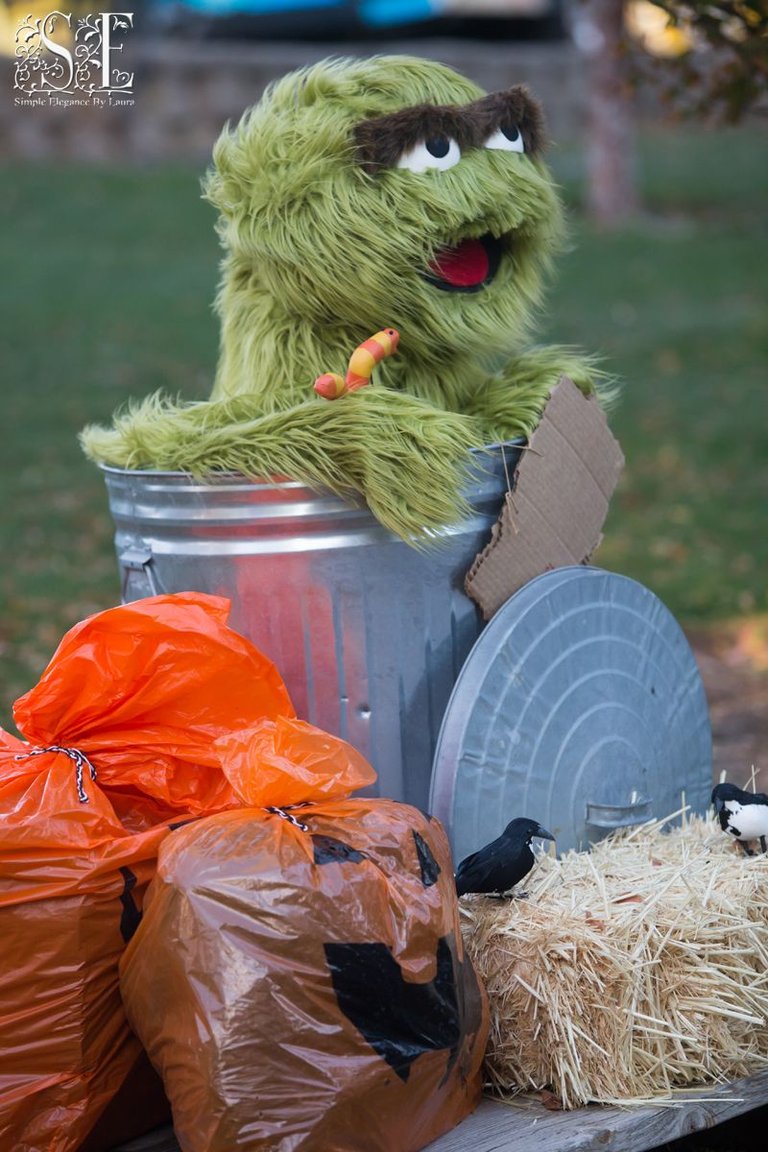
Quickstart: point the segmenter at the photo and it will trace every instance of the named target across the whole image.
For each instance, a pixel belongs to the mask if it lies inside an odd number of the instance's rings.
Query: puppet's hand
[[[610,403],[616,388],[594,360],[567,347],[547,346],[532,349],[508,362],[496,375],[483,382],[466,405],[466,412],[481,421],[484,441],[491,443],[528,437],[537,425],[550,394],[563,375],[567,376],[586,394],[596,394],[604,405]]]
[[[344,459],[346,473],[379,521],[398,535],[418,539],[457,521],[468,511],[461,494],[470,460],[468,451],[483,444],[480,425],[470,417],[442,410],[425,401],[398,391],[376,387],[362,390],[325,409],[333,409],[333,422],[326,414],[324,426],[333,443],[332,453],[335,460]]]
[[[115,419],[112,429],[90,427],[80,437],[87,454],[101,462],[125,468],[151,468],[184,471],[201,478],[218,471],[236,472],[255,478],[285,475],[314,487],[327,488],[343,496],[361,495],[380,522],[398,535],[419,540],[443,526],[457,521],[466,509],[460,494],[469,449],[483,444],[479,424],[469,416],[446,412],[414,397],[379,387],[361,389],[332,403],[315,398],[267,415],[259,413],[260,398],[241,397],[226,401],[182,405],[154,396]]]

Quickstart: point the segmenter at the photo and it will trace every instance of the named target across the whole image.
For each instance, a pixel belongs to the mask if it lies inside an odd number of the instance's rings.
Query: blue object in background
[[[337,0],[183,0],[181,7],[213,17],[224,17],[237,13],[244,13],[268,16],[280,14],[288,15],[308,10],[336,9],[345,6]],[[156,0],[153,7],[178,7],[174,0]]]
[[[360,23],[373,29],[404,25],[436,18],[443,14],[444,6],[441,0],[357,0],[351,3],[346,0],[182,0],[182,7],[214,17],[224,17],[238,12],[267,17],[283,15],[289,18],[294,15],[298,21],[302,14],[324,10],[332,11],[340,18],[347,14],[351,23]],[[158,8],[170,6],[175,0],[155,0],[149,6]]]
[[[541,9],[534,14],[503,10],[497,14],[476,10],[472,0],[459,6],[446,4],[446,0],[143,0],[147,31],[193,39],[277,40],[339,43],[365,41],[374,43],[384,36],[416,38],[440,36],[487,40],[550,39],[563,37],[562,6],[566,0],[541,0]]]
[[[360,0],[357,8],[360,21],[372,27],[383,27],[406,24],[436,18],[443,13],[444,7],[441,0]]]

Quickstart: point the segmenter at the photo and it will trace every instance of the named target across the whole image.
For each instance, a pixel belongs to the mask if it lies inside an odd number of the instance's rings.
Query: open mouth
[[[502,240],[487,233],[481,237],[464,239],[455,246],[438,250],[423,276],[430,284],[441,290],[455,292],[478,292],[492,282],[498,270],[502,255]]]

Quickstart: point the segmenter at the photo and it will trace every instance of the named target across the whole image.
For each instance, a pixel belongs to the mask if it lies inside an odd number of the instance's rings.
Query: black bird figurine
[[[741,845],[747,855],[755,854],[748,848],[747,842],[756,840],[760,841],[762,852],[766,853],[766,839],[768,835],[768,794],[743,791],[731,783],[720,783],[712,791],[711,801],[722,830],[736,839]]]
[[[511,821],[499,837],[461,862],[455,875],[456,889],[459,896],[469,893],[503,893],[508,891],[529,873],[536,861],[530,846],[532,838],[555,840],[554,836],[535,821],[525,818],[518,818]]]

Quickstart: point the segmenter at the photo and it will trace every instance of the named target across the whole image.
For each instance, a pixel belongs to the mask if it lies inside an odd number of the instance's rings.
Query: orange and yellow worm
[[[350,358],[346,375],[343,380],[339,374],[326,373],[315,379],[314,388],[317,393],[327,399],[332,400],[363,387],[370,382],[374,367],[382,360],[396,352],[399,340],[399,333],[394,328],[388,328],[378,332],[357,347]]]

